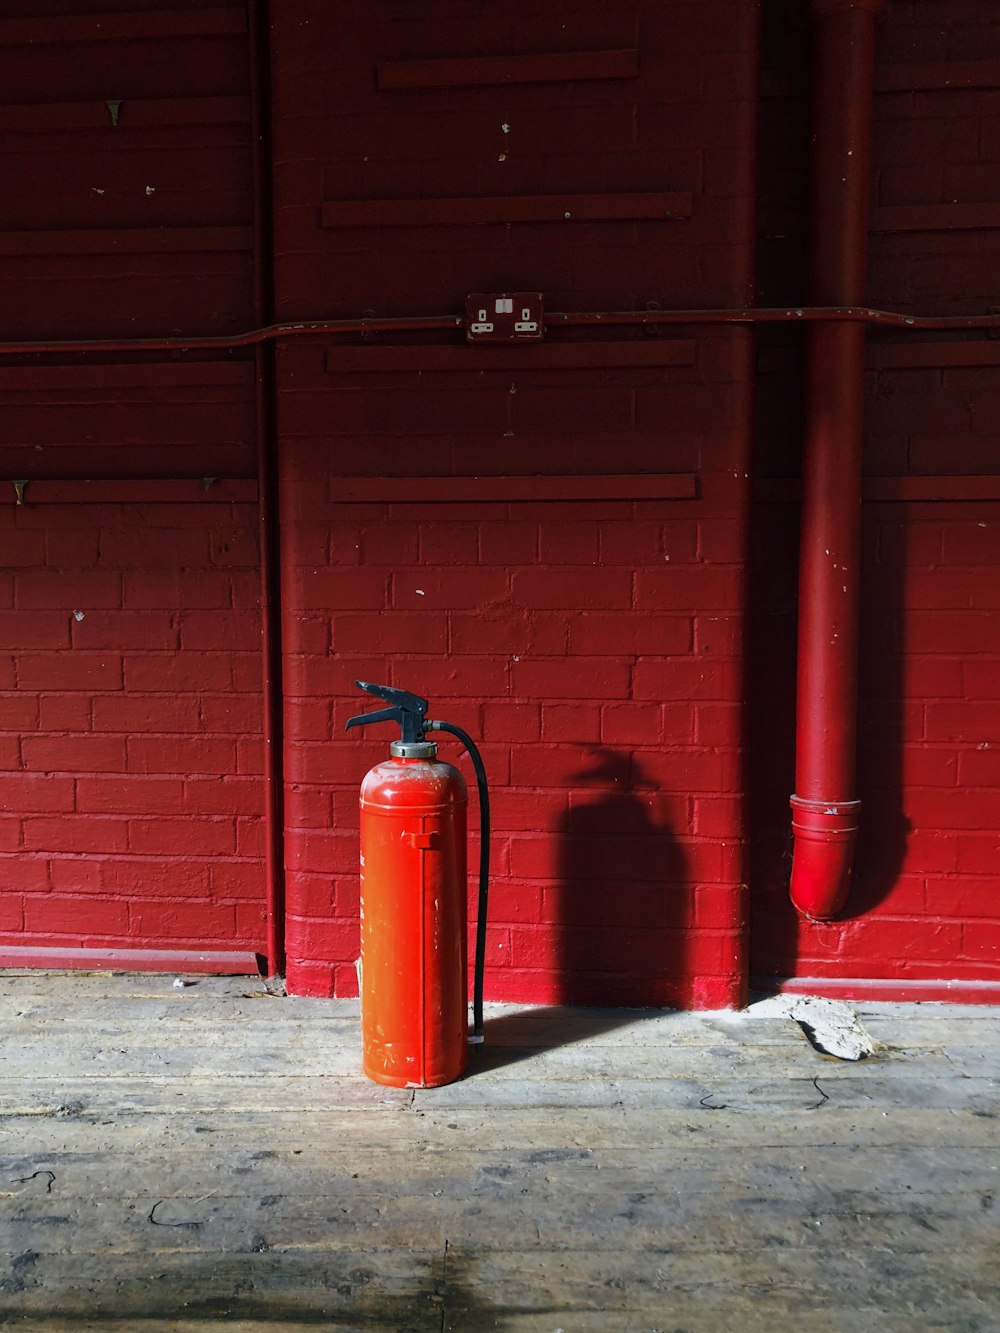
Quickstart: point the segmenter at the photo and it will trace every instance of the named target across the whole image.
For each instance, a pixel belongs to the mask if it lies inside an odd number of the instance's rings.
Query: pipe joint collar
[[[792,794],[790,800],[793,816],[793,828],[799,832],[846,836],[857,832],[861,801],[856,799],[845,801],[828,801],[804,798]]]
[[[825,801],[802,798],[793,795],[790,799],[794,845],[790,890],[790,896],[796,909],[809,920],[822,921],[833,919],[846,903],[849,893],[861,801]]]

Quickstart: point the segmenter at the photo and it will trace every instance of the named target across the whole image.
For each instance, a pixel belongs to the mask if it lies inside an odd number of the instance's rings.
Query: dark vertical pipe
[[[264,856],[267,927],[267,975],[278,976],[284,972],[283,786],[281,732],[282,711],[278,561],[277,477],[273,424],[274,384],[274,355],[272,345],[259,345],[255,352],[255,409],[262,642],[264,775]],[[269,136],[268,24],[266,0],[247,0],[250,50],[254,257],[253,294],[255,322],[261,327],[273,318],[273,280],[271,262],[271,194]]]
[[[738,696],[742,701],[740,723],[741,743],[733,779],[741,798],[738,890],[733,894],[730,921],[736,985],[728,1002],[739,1008],[748,1003],[750,963],[749,905],[749,813],[747,764],[749,728],[748,656],[751,610],[749,592],[752,551],[751,541],[753,456],[756,356],[756,333],[753,326],[733,331],[735,384],[729,388],[740,404],[741,422],[734,466],[737,476],[735,507],[742,543],[739,608],[744,618],[743,647],[739,660]],[[739,110],[742,140],[737,158],[740,164],[731,184],[744,201],[734,237],[733,299],[752,307],[756,294],[757,225],[759,169],[759,123],[762,7],[748,5],[739,47],[746,52],[746,68],[750,76]]]
[[[796,792],[792,797],[794,848],[790,893],[795,907],[810,919],[829,919],[842,908],[848,896],[858,824],[856,765],[859,581],[865,325],[835,321],[811,327],[807,355],[807,392],[801,524],[797,713]],[[809,302],[824,305],[851,305],[863,302],[868,258],[875,22],[884,0],[810,0],[815,26],[810,194]]]

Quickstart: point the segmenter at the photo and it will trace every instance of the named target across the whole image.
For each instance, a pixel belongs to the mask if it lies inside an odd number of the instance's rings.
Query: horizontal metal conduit
[[[782,324],[838,322],[914,331],[949,331],[1000,330],[1000,314],[931,316],[915,315],[860,306],[573,312],[548,312],[545,316],[546,329],[575,328]],[[465,318],[456,314],[420,317],[375,317],[282,322],[232,335],[210,335],[0,342],[0,356],[141,352],[227,351],[301,337],[366,336],[381,333],[442,332],[463,330]]]

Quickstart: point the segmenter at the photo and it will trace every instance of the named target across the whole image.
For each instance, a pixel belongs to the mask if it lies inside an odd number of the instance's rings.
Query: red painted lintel
[[[873,369],[970,367],[1000,365],[1000,341],[969,340],[901,343],[874,343],[869,345],[866,355],[866,365]]]
[[[872,231],[877,233],[930,232],[954,230],[992,230],[1000,228],[1000,203],[945,203],[941,204],[886,206],[875,209]]]
[[[0,945],[0,968],[32,968],[54,970],[121,970],[141,972],[168,972],[225,975],[260,975],[260,963],[258,954],[248,951],[204,950],[168,950],[109,948],[78,948],[55,946],[22,946]]]
[[[948,340],[869,342],[866,351],[866,371],[897,369],[971,367],[1000,365],[1000,339],[957,338]],[[762,374],[786,375],[792,372],[798,363],[799,357],[796,349],[787,346],[762,348],[757,358],[757,368]]]
[[[250,123],[250,103],[247,97],[206,97],[196,98],[123,100],[119,114],[118,139],[130,130],[139,129]],[[110,113],[105,103],[94,100],[86,102],[63,102],[12,104],[0,106],[0,130],[15,134],[41,134],[62,130],[108,130]]]
[[[900,476],[868,477],[863,480],[862,498],[868,502],[979,502],[1000,500],[1000,477],[989,475],[930,475],[926,476]],[[768,502],[797,502],[800,495],[800,484],[797,478],[764,478],[757,481],[754,488],[755,500]]]
[[[0,393],[27,393],[38,391],[47,395],[62,394],[75,389],[90,391],[97,389],[134,387],[144,389],[165,386],[228,386],[251,387],[253,379],[253,364],[245,360],[220,360],[202,361],[187,360],[146,362],[0,366]]]
[[[377,86],[382,90],[438,89],[546,82],[550,83],[593,80],[627,79],[635,77],[638,71],[638,52],[634,49],[622,49],[499,57],[439,59],[382,62],[376,68]]]
[[[628,474],[622,475],[571,476],[387,477],[335,477],[330,484],[330,497],[333,501],[358,503],[570,501],[693,499],[697,497],[697,477],[693,474]]]
[[[924,1002],[933,1001],[957,1004],[974,1004],[991,1005],[1000,1003],[1000,979],[972,980],[879,979],[859,978],[797,978],[753,978],[750,985],[753,990],[770,993],[815,995],[825,998],[875,1002]]]
[[[126,42],[239,34],[246,30],[246,16],[237,6],[188,10],[151,10],[131,12],[54,15],[38,18],[13,18],[0,21],[0,46],[89,44],[95,42]]]
[[[1000,87],[1000,60],[947,60],[938,62],[902,61],[878,65],[875,72],[874,89],[876,94],[907,93],[917,91],[944,92],[955,90],[994,90]],[[761,78],[761,96],[768,98],[803,96],[807,91],[807,67],[778,71],[763,71]]]
[[[571,195],[531,195],[457,198],[358,200],[328,201],[322,204],[321,221],[325,228],[362,228],[482,225],[527,222],[603,221],[648,219],[683,220],[691,216],[694,201],[690,192]]]
[[[951,501],[970,502],[1000,500],[1000,477],[987,475],[983,476],[946,475],[940,476],[873,477],[866,478],[863,484],[863,499],[871,502],[916,501],[946,502]]]
[[[995,89],[1000,87],[1000,61],[993,60],[973,61],[953,61],[935,62],[901,62],[882,65],[875,73],[875,92],[945,91],[956,89]]]
[[[258,485],[257,480],[227,479],[213,479],[207,487],[202,479],[160,479],[139,478],[96,480],[29,479],[24,494],[24,505],[77,505],[91,503],[114,504],[120,503],[149,505],[160,503],[176,504],[253,503],[257,501]],[[9,501],[13,504],[13,490]]]

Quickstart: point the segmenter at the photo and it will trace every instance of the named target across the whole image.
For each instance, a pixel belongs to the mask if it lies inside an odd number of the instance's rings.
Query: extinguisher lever
[[[379,722],[394,721],[400,725],[402,741],[408,743],[421,742],[424,738],[424,719],[429,705],[427,700],[406,691],[368,682],[355,681],[357,687],[390,703],[391,707],[352,717],[345,723],[345,729]]]
[[[387,708],[368,713],[351,717],[345,724],[345,730],[371,723],[400,720],[400,710],[396,708]]]

